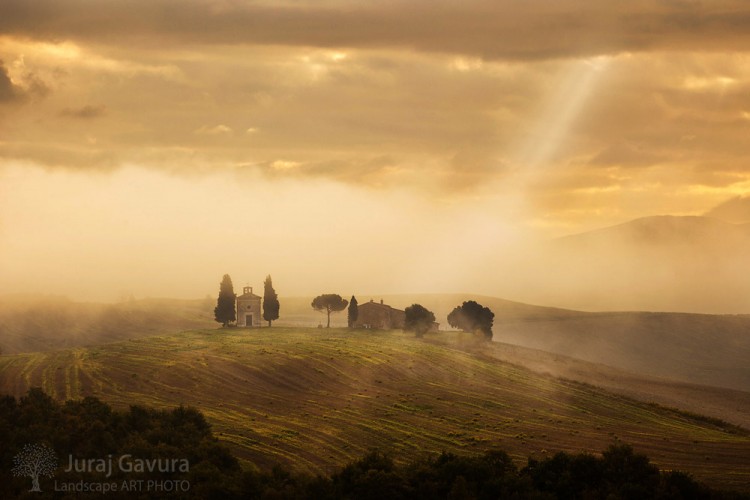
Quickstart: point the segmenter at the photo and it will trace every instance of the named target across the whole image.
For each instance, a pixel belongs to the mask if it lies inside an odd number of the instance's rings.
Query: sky
[[[229,272],[236,286],[258,286],[271,273],[280,295],[339,293],[469,292],[495,294],[501,289],[486,274],[508,249],[652,215],[720,214],[750,194],[750,5],[741,0],[584,1],[580,0],[359,1],[113,0],[3,0],[0,4],[0,293],[55,293],[83,300],[117,300],[131,295],[194,298],[215,295],[222,275]]]

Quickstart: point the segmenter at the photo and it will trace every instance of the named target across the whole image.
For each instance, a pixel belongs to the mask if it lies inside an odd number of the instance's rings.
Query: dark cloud
[[[23,89],[13,84],[8,73],[7,69],[4,65],[2,60],[0,60],[0,103],[16,102],[24,100],[25,94]]]
[[[23,86],[15,84],[11,79],[7,69],[0,58],[0,104],[5,103],[21,103],[31,99],[44,97],[49,94],[50,90],[48,86],[38,77],[33,73],[27,72],[23,76],[24,82]]]
[[[51,93],[50,87],[43,80],[33,73],[28,72],[25,76],[26,86],[26,91],[28,95],[34,98],[43,98],[47,96]]]
[[[91,119],[103,116],[106,112],[106,106],[102,105],[86,105],[78,108],[64,108],[60,113],[61,116],[65,117],[83,119]]]
[[[400,2],[395,0],[378,2],[297,2],[292,5],[268,2],[234,3],[215,1],[136,0],[128,2],[92,2],[88,0],[73,0],[63,3],[56,0],[4,0],[0,12],[0,32],[36,38],[55,39],[65,38],[95,40],[106,44],[128,39],[131,43],[172,43],[273,44],[327,47],[397,47],[428,51],[471,54],[490,59],[502,58],[520,60],[580,56],[661,49],[672,50],[733,50],[750,48],[750,5],[741,0],[687,1],[630,1],[604,0],[597,2],[578,0],[545,1],[477,0],[465,2],[433,1]]]

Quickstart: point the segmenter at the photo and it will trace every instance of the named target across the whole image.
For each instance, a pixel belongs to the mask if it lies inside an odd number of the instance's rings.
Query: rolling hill
[[[457,305],[466,300],[476,300],[495,311],[495,340],[607,365],[632,373],[690,383],[750,391],[750,316],[628,312],[593,313],[532,305],[474,294],[416,294],[412,295],[359,295],[360,302],[383,299],[387,303],[401,309],[418,302],[434,312],[443,329],[447,328],[446,315]],[[182,300],[154,299],[113,304],[78,303],[59,298],[36,298],[32,300],[0,301],[0,349],[7,354],[96,345],[120,340],[215,326],[213,319],[214,300]],[[310,307],[311,297],[282,297],[280,326],[307,327],[318,325],[325,317]],[[346,312],[332,316],[332,326],[346,326]]]
[[[187,404],[203,409],[219,436],[242,457],[264,467],[279,462],[301,470],[327,472],[373,447],[388,448],[404,458],[435,451],[481,450],[500,445],[520,461],[530,455],[544,456],[557,450],[598,452],[612,442],[623,441],[648,454],[660,468],[688,470],[709,484],[746,489],[750,483],[750,437],[746,431],[715,420],[640,402],[587,385],[523,368],[524,350],[500,343],[479,343],[464,334],[445,333],[422,340],[397,332],[273,328],[256,330],[216,329],[141,338],[99,346],[0,357],[0,391],[21,395],[30,386],[38,385],[59,399],[94,395],[120,408],[138,402],[160,407]]]
[[[750,357],[750,317],[669,313],[584,313],[579,315],[551,320],[525,320],[502,322],[495,327],[495,338],[508,343],[544,350],[615,367],[635,373],[693,383],[750,391],[750,366],[747,362]]]
[[[360,302],[383,299],[387,304],[402,309],[414,303],[420,303],[434,312],[443,329],[448,328],[446,317],[453,308],[466,300],[475,300],[491,309],[495,314],[494,340],[564,355],[579,359],[607,365],[634,373],[697,384],[723,387],[750,392],[750,316],[671,313],[625,312],[595,313],[537,306],[474,294],[417,294],[408,295],[358,296]],[[308,326],[317,324],[323,316],[310,309],[309,298],[283,299],[281,324],[293,326]],[[346,312],[332,316],[332,325],[346,327]]]

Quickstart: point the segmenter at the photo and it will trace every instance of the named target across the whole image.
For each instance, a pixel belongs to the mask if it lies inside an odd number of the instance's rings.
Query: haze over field
[[[76,299],[112,301],[126,296],[196,298],[215,293],[221,276],[228,271],[238,285],[258,286],[269,272],[282,295],[442,292],[468,292],[581,309],[636,309],[750,313],[750,288],[741,282],[748,239],[726,223],[711,229],[711,246],[687,224],[675,228],[676,240],[652,243],[644,261],[644,239],[600,234],[594,244],[561,244],[556,238],[656,215],[705,215],[732,224],[750,223],[750,141],[750,7],[740,0],[639,2],[519,2],[475,0],[467,2],[199,1],[70,2],[9,0],[0,3],[0,293],[56,293]]]

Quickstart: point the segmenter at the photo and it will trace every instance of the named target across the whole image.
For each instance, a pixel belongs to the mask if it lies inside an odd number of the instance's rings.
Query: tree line
[[[460,306],[456,306],[447,317],[449,325],[465,332],[479,334],[487,340],[491,340],[493,336],[494,313],[487,307],[483,306],[475,301],[471,300],[463,302]],[[347,317],[349,329],[353,327],[358,317],[358,303],[356,297],[352,296],[349,302],[337,294],[324,294],[315,298],[312,302],[312,307],[316,310],[327,313],[327,327],[330,327],[330,314],[342,311],[349,305]],[[421,337],[431,329],[433,324],[436,320],[435,314],[420,304],[415,303],[405,308],[404,330],[414,332],[417,337]]]
[[[79,498],[76,494],[63,494],[54,491],[53,482],[116,481],[119,485],[133,476],[114,467],[110,477],[91,471],[65,472],[69,455],[83,459],[128,455],[145,459],[185,458],[189,463],[189,471],[138,473],[139,480],[186,480],[191,484],[187,492],[112,491],[105,496],[112,499],[151,498],[223,500],[250,499],[382,500],[387,499],[624,499],[643,500],[690,499],[749,500],[749,496],[738,493],[717,491],[695,480],[687,473],[660,470],[644,455],[636,453],[628,445],[612,445],[600,455],[558,453],[542,459],[529,458],[520,469],[503,450],[488,450],[481,454],[459,455],[444,452],[406,461],[375,450],[345,465],[333,474],[316,476],[291,471],[278,465],[269,470],[243,467],[226,446],[217,440],[199,409],[179,407],[163,411],[137,405],[125,410],[116,410],[93,396],[58,404],[39,388],[33,388],[24,397],[0,396],[0,498]],[[40,450],[48,450],[47,458],[58,459],[40,481],[41,493],[28,493],[34,471],[13,475],[14,458]]]
[[[493,336],[494,313],[488,308],[470,299],[455,307],[447,317],[448,323],[451,327],[480,335],[487,340],[491,340]],[[340,312],[346,309],[349,329],[353,327],[358,318],[358,301],[354,295],[348,301],[336,293],[317,295],[310,304],[313,309],[326,314],[326,328],[330,328],[331,314]],[[221,282],[216,306],[214,310],[215,320],[226,327],[236,321],[236,296],[230,275],[225,274]],[[434,313],[420,304],[413,304],[405,309],[404,331],[414,332],[417,337],[421,337],[430,330],[436,319]],[[262,303],[262,313],[269,326],[279,318],[280,303],[269,274],[264,281],[264,293]]]

